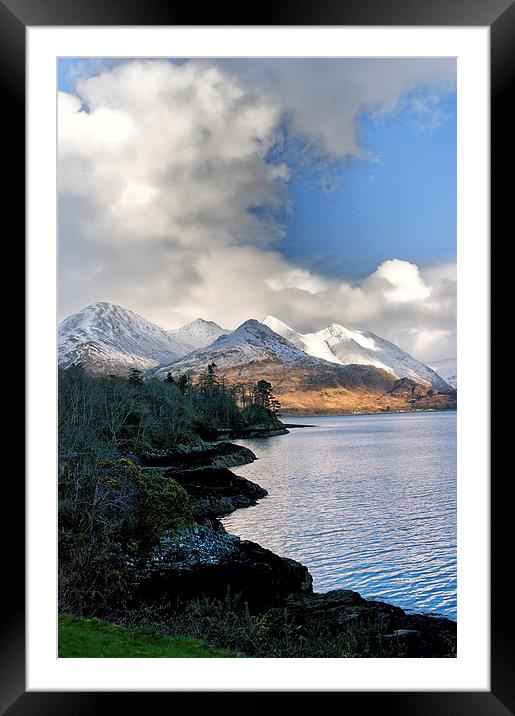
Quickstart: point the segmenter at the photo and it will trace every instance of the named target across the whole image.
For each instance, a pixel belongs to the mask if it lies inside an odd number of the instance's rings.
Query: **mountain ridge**
[[[288,341],[256,319],[248,319],[229,334],[219,336],[213,343],[204,348],[189,354],[168,365],[157,368],[152,374],[164,376],[168,372],[178,374],[186,372],[195,373],[202,372],[208,364],[215,362],[224,372],[230,369],[239,368],[243,375],[247,365],[263,362],[282,361],[291,365],[308,363],[314,359],[299,350]]]
[[[284,412],[376,412],[412,409],[436,409],[456,406],[453,392],[438,393],[432,388],[420,385],[408,378],[403,378],[410,390],[395,389],[399,381],[392,373],[368,364],[343,365],[308,355],[265,324],[250,318],[231,333],[220,337],[207,347],[189,354],[165,366],[152,370],[149,375],[163,379],[169,372],[175,378],[186,374],[194,381],[201,379],[209,365],[214,365],[215,374],[227,384],[237,386],[252,385],[262,379],[270,382]]]
[[[387,371],[397,378],[410,378],[421,384],[440,390],[449,390],[453,387],[428,365],[417,360],[394,344],[371,332],[351,330],[334,322],[317,332],[301,334],[275,317],[267,315],[263,322],[309,355],[342,365],[370,365]]]
[[[383,360],[386,347],[391,355],[407,356],[410,369],[419,363],[396,346],[368,332],[355,332],[334,323],[314,334],[300,334],[271,316],[267,321],[281,332],[254,318],[245,321],[233,331],[221,328],[218,324],[200,318],[180,328],[167,331],[129,310],[114,304],[102,302],[89,306],[64,320],[59,327],[59,365],[64,368],[78,363],[91,373],[125,376],[135,367],[149,377],[165,378],[168,371],[174,376],[188,374],[194,381],[204,374],[208,365],[214,363],[219,377],[229,384],[249,386],[262,379],[271,383],[285,410],[368,412],[403,409],[407,404],[452,406],[455,398],[449,385],[429,368],[425,368],[434,379],[425,383],[407,369],[401,377],[421,385],[421,389],[414,392],[392,390],[398,377],[392,368],[379,361],[374,365],[366,351],[374,350]],[[432,395],[444,386],[444,390],[437,402]]]

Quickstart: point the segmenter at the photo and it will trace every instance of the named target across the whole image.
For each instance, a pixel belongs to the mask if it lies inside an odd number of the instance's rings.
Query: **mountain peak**
[[[116,308],[122,308],[121,306],[105,301],[102,301],[98,302],[93,302],[95,303],[89,305],[88,308],[92,308],[99,307],[107,309]]]
[[[87,320],[88,317],[93,320],[101,320],[102,317],[107,317],[111,316],[126,321],[141,321],[158,327],[135,312],[120,305],[104,301],[90,304],[62,321],[61,326],[68,320],[80,318],[82,320]]]
[[[186,373],[201,374],[207,365],[214,361],[220,369],[225,372],[235,370],[241,374],[253,370],[253,366],[262,365],[298,366],[313,363],[313,359],[303,352],[299,350],[287,340],[267,326],[255,319],[248,319],[231,332],[221,335],[209,345],[187,355],[168,366],[163,366],[158,369],[155,374],[164,376],[168,371],[178,374]]]
[[[342,325],[335,322],[331,322],[333,323],[328,324],[325,330],[327,330],[336,333],[344,333],[349,332],[348,329],[343,326]]]
[[[255,319],[248,319],[241,324],[232,332],[227,335],[220,337],[216,342],[222,341],[226,342],[228,341],[232,344],[241,340],[252,340],[256,339],[259,341],[263,340],[265,341],[276,340],[281,342],[286,342],[282,336],[274,331],[266,325]]]
[[[373,352],[378,350],[371,334],[364,334],[363,332],[349,329],[337,323],[333,322],[317,333],[331,346],[340,341],[349,342],[353,342],[364,349]]]
[[[251,318],[246,320],[235,329],[235,332],[244,329],[248,329],[261,330],[264,324],[255,319]]]
[[[95,311],[99,310],[107,311],[118,310],[124,312],[130,311],[130,309],[127,309],[119,305],[104,301],[103,301],[90,304],[81,310],[79,313],[85,311]]]
[[[168,335],[182,342],[185,348],[183,355],[205,347],[221,336],[229,332],[221,327],[213,321],[208,321],[200,317],[179,328],[167,331]]]
[[[213,321],[204,319],[201,317],[199,317],[185,325],[190,326],[215,326],[219,328],[221,328],[220,326]]]
[[[272,341],[299,350],[299,347],[289,338],[288,333],[295,335],[295,331],[277,319],[271,320],[267,323],[259,321],[255,319],[249,319],[236,328],[228,337],[251,336],[264,341]],[[266,318],[274,319],[271,316]]]
[[[386,371],[397,378],[410,378],[424,385],[429,385],[439,390],[449,390],[450,385],[429,367],[414,358],[394,344],[371,333],[349,329],[336,322],[331,323],[317,332],[301,334],[272,316],[267,316],[263,322],[300,350],[315,358],[342,365],[369,365]]]
[[[145,370],[161,363],[173,361],[187,352],[179,341],[174,340],[163,329],[128,309],[106,302],[97,302],[66,318],[58,327],[59,348],[59,365],[64,368],[78,364],[83,365],[89,372],[127,375],[131,368]]]

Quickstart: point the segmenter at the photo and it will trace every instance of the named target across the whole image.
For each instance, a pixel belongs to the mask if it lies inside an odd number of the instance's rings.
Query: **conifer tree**
[[[139,369],[133,368],[132,368],[130,372],[129,378],[129,382],[134,385],[142,385],[143,383],[142,373]]]

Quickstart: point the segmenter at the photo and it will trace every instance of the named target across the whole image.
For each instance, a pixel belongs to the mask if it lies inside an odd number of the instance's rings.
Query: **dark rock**
[[[418,636],[419,634],[420,633],[414,630],[404,629],[398,629],[400,630],[395,630],[393,634],[384,635],[387,637],[402,638],[408,637],[417,636]]]
[[[187,492],[193,507],[193,515],[197,521],[205,517],[220,517],[231,513],[236,509],[256,504],[257,499],[265,497],[268,493],[265,489],[241,476],[236,475],[226,468],[213,469],[207,468],[189,471],[179,472],[174,470],[166,473],[175,479]]]
[[[250,463],[257,459],[255,454],[248,448],[227,442],[223,442],[215,444],[205,443],[199,445],[195,445],[189,448],[184,446],[172,451],[163,450],[147,451],[140,456],[140,464],[145,467],[166,467],[170,469],[179,471],[222,467],[228,467]]]
[[[185,530],[163,540],[161,551],[154,557],[153,566],[163,566],[168,569],[172,563],[175,571],[191,571],[209,565],[217,564],[226,558],[236,554],[241,539],[226,532],[223,528],[215,529],[207,525],[198,525],[191,529]]]
[[[272,437],[280,435],[288,434],[289,430],[284,427],[271,428],[263,426],[262,427],[254,426],[256,427],[240,429],[235,435],[231,436],[233,439],[244,438],[261,438]]]
[[[146,600],[159,599],[174,603],[202,596],[224,597],[229,593],[234,596],[239,595],[253,608],[263,608],[277,603],[292,593],[312,592],[312,579],[306,567],[291,559],[282,558],[257,544],[249,541],[243,541],[220,530],[216,532],[206,527],[199,526],[193,530],[183,532],[165,544],[162,552],[138,574],[139,598]]]

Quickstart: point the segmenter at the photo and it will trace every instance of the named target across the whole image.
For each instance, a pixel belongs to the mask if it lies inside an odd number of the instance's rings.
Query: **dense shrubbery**
[[[84,614],[101,613],[114,607],[123,608],[130,601],[133,586],[131,564],[137,564],[148,558],[159,545],[162,537],[193,524],[191,506],[185,490],[171,478],[165,478],[160,472],[143,473],[139,467],[126,457],[115,461],[108,461],[99,466],[96,471],[64,469],[59,482],[59,592],[61,610]]]
[[[186,376],[176,380],[170,376],[164,381],[155,378],[144,381],[135,369],[127,378],[89,376],[78,366],[59,372],[59,592],[61,609],[82,614],[106,613],[115,606],[120,609],[130,602],[133,584],[131,565],[139,564],[150,557],[164,536],[193,524],[191,505],[184,489],[176,482],[157,471],[143,472],[132,458],[146,451],[160,449],[171,450],[200,440],[200,436],[221,429],[233,429],[255,423],[274,423],[271,387],[263,382],[250,389],[239,387],[228,388],[216,377],[215,365],[209,365],[202,379],[193,385]]]
[[[93,476],[86,472],[79,475],[67,474],[59,483],[61,502],[60,516],[62,525],[71,529],[77,534],[105,534],[113,538],[126,550],[143,555],[158,544],[161,536],[193,524],[190,502],[184,489],[173,479],[164,477],[160,472],[143,473],[140,467],[126,457],[115,461],[105,461]]]

